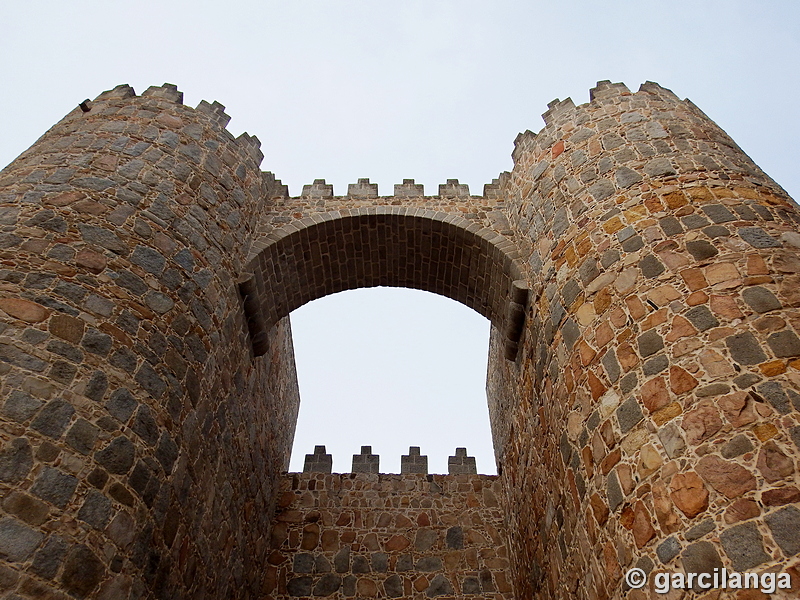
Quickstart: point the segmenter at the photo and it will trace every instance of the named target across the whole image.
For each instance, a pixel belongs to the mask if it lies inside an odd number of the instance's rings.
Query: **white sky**
[[[314,178],[326,178],[340,195],[359,177],[370,177],[384,195],[404,178],[415,177],[431,195],[448,178],[458,178],[476,193],[499,172],[512,168],[510,155],[517,132],[540,129],[548,100],[570,96],[578,104],[588,101],[588,90],[599,79],[623,81],[635,90],[644,80],[653,80],[692,100],[730,134],[749,155],[794,197],[800,197],[800,117],[796,108],[800,89],[800,4],[795,1],[524,1],[273,2],[37,1],[0,4],[0,164],[7,164],[79,102],[123,82],[139,91],[166,82],[178,84],[188,105],[217,100],[226,106],[234,135],[247,131],[262,139],[263,169],[273,171],[296,196]],[[307,305],[292,315],[303,402],[291,469],[302,469],[303,455],[322,442],[334,453],[334,470],[349,471],[351,455],[369,443],[382,457],[383,471],[398,471],[400,454],[416,444],[429,456],[431,471],[443,472],[455,445],[466,445],[477,458],[480,472],[494,472],[484,390],[488,322],[463,306],[422,292],[367,290],[336,295]]]

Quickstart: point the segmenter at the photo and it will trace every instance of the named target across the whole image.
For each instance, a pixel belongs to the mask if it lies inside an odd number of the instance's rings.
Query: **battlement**
[[[326,445],[316,445],[313,454],[306,454],[303,473],[332,473],[333,455],[326,453]],[[351,474],[361,473],[382,474],[380,470],[380,455],[373,454],[371,446],[362,446],[360,454],[353,455]],[[408,455],[401,455],[401,474],[428,474],[428,455],[421,455],[420,446],[410,446]],[[467,448],[460,447],[455,450],[455,455],[448,458],[448,474],[477,474],[475,458],[467,455]]]

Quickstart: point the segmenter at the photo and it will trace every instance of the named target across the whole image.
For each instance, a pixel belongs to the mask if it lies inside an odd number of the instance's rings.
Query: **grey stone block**
[[[771,559],[763,549],[763,540],[754,522],[748,522],[725,530],[719,537],[724,550],[732,562],[733,569],[740,572],[751,569]]]
[[[711,220],[715,223],[722,223],[736,220],[736,218],[724,205],[718,204],[709,204],[702,206],[702,209]]]
[[[640,354],[643,358],[653,355],[663,349],[664,345],[663,340],[656,331],[655,329],[652,329],[639,336],[637,340]]]
[[[34,398],[28,394],[19,390],[15,390],[9,395],[4,404],[2,411],[3,415],[17,422],[22,423],[32,418],[43,404],[41,400]]]
[[[660,561],[664,564],[668,563],[680,553],[680,544],[675,536],[670,536],[656,548],[656,553]]]
[[[770,335],[767,339],[767,343],[775,356],[781,358],[786,358],[800,356],[800,339],[793,331],[785,330]]]
[[[371,446],[361,446],[361,454],[357,455],[353,455],[352,468],[352,473],[379,473],[379,455],[372,455]]]
[[[787,557],[790,557],[800,553],[800,535],[797,534],[800,530],[800,509],[794,506],[788,506],[766,516],[765,520],[772,533],[773,538]]]
[[[715,256],[720,252],[708,241],[704,240],[695,240],[693,241],[686,241],[686,250],[692,255],[695,260],[700,261],[706,260]]]
[[[332,455],[326,453],[326,447],[323,445],[316,445],[313,454],[306,454],[303,472],[309,472],[332,473]]]
[[[721,451],[722,456],[727,459],[733,458],[754,450],[753,444],[745,434],[739,434],[722,446]]]
[[[111,501],[99,491],[93,489],[88,492],[86,499],[83,504],[78,513],[78,518],[86,522],[96,529],[100,530],[104,529],[111,517],[112,513],[112,508]]]
[[[705,519],[705,520],[686,531],[684,536],[687,541],[693,541],[702,537],[715,529],[715,525],[713,519]]]
[[[0,555],[5,557],[12,562],[20,562],[26,560],[40,544],[44,536],[41,532],[35,530],[12,518],[4,518],[0,520]]]
[[[68,546],[65,540],[57,535],[51,535],[40,549],[35,554],[31,567],[31,571],[43,578],[48,579],[53,579],[56,575],[66,554]]]
[[[467,448],[456,448],[454,456],[448,456],[448,473],[452,475],[455,474],[477,474],[477,470],[475,458],[467,455]]]
[[[65,440],[70,446],[82,454],[86,455],[90,454],[94,447],[100,430],[95,426],[84,419],[79,418],[72,426],[67,433]]]
[[[760,248],[781,247],[781,242],[771,236],[759,227],[743,227],[738,229],[739,236],[749,244],[755,248]]]
[[[766,356],[755,337],[750,331],[726,337],[725,342],[734,361],[742,365],[751,365],[758,364],[767,360]]]
[[[413,473],[424,474],[428,474],[428,457],[424,455],[420,455],[420,448],[412,446],[409,449],[409,455],[401,455],[401,474]]]
[[[780,301],[776,298],[772,292],[765,288],[760,286],[746,288],[742,293],[742,297],[749,306],[758,313],[764,313],[782,308]]]
[[[64,432],[71,418],[75,411],[72,405],[61,399],[54,399],[45,405],[31,424],[31,427],[43,434],[54,439],[59,439]]]
[[[701,332],[711,328],[719,326],[719,322],[706,305],[699,305],[692,308],[685,313],[686,318]]]
[[[620,428],[622,433],[626,433],[643,419],[643,414],[640,406],[635,397],[631,397],[619,406],[616,412]]]
[[[64,509],[74,493],[78,483],[78,479],[54,467],[45,467],[41,472],[31,488],[32,493],[42,499],[51,503],[60,508]]]
[[[95,453],[95,459],[111,473],[121,475],[126,474],[130,469],[133,464],[135,456],[135,446],[126,436],[122,435],[115,438],[102,450]]]

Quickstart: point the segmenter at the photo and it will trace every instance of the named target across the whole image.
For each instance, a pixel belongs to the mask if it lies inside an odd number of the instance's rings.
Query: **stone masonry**
[[[500,482],[496,476],[481,475],[367,474],[303,474],[286,474],[281,481],[281,493],[271,535],[271,553],[265,579],[264,598],[439,598],[482,598],[499,600],[513,597],[508,571],[508,558],[502,511],[499,505]]]
[[[396,185],[390,197],[362,178],[341,196],[319,179],[294,199],[271,173],[262,172],[258,138],[229,135],[224,107],[217,102],[186,108],[175,85],[153,86],[139,96],[123,85],[79,105],[0,174],[0,589],[8,598],[231,599],[287,597],[406,597],[645,600],[651,593],[627,588],[622,575],[635,565],[646,571],[777,571],[791,574],[793,589],[772,596],[794,598],[800,586],[800,214],[796,204],[693,104],[650,82],[633,94],[622,84],[599,82],[584,106],[557,100],[549,105],[541,132],[518,135],[511,169],[473,196],[465,185],[450,179],[431,197],[412,179]],[[341,290],[378,285],[405,286],[443,294],[475,309],[492,321],[487,391],[499,477],[474,476],[465,451],[452,457],[452,475],[424,475],[420,452],[410,450],[404,475],[382,475],[369,448],[357,456],[366,473],[286,473],[299,402],[288,313],[310,300]],[[723,598],[728,593],[686,591],[671,598]],[[312,455],[313,471],[328,469],[323,450]],[[760,597],[751,590],[730,596],[740,600]],[[418,536],[431,536],[431,546],[417,547]]]

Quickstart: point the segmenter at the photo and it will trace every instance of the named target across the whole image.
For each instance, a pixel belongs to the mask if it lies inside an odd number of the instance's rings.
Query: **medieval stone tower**
[[[294,198],[261,164],[258,139],[226,132],[227,116],[218,102],[188,109],[175,85],[152,87],[139,96],[123,85],[79,105],[0,174],[0,558],[0,588],[7,598],[204,599],[407,597],[553,599],[652,598],[649,589],[631,589],[622,575],[635,566],[646,572],[776,571],[800,580],[800,232],[800,213],[793,201],[693,104],[650,82],[633,94],[623,85],[600,82],[585,105],[555,100],[544,115],[545,128],[516,138],[513,169],[475,195],[452,179],[431,196],[409,179],[385,197],[365,178],[340,197],[321,179]],[[499,476],[285,473],[299,403],[288,314],[310,300],[341,290],[378,285],[413,287],[446,295],[475,309],[493,322],[487,390]],[[705,596],[700,588],[668,597],[757,598],[732,592]],[[312,464],[326,464],[321,448]]]

